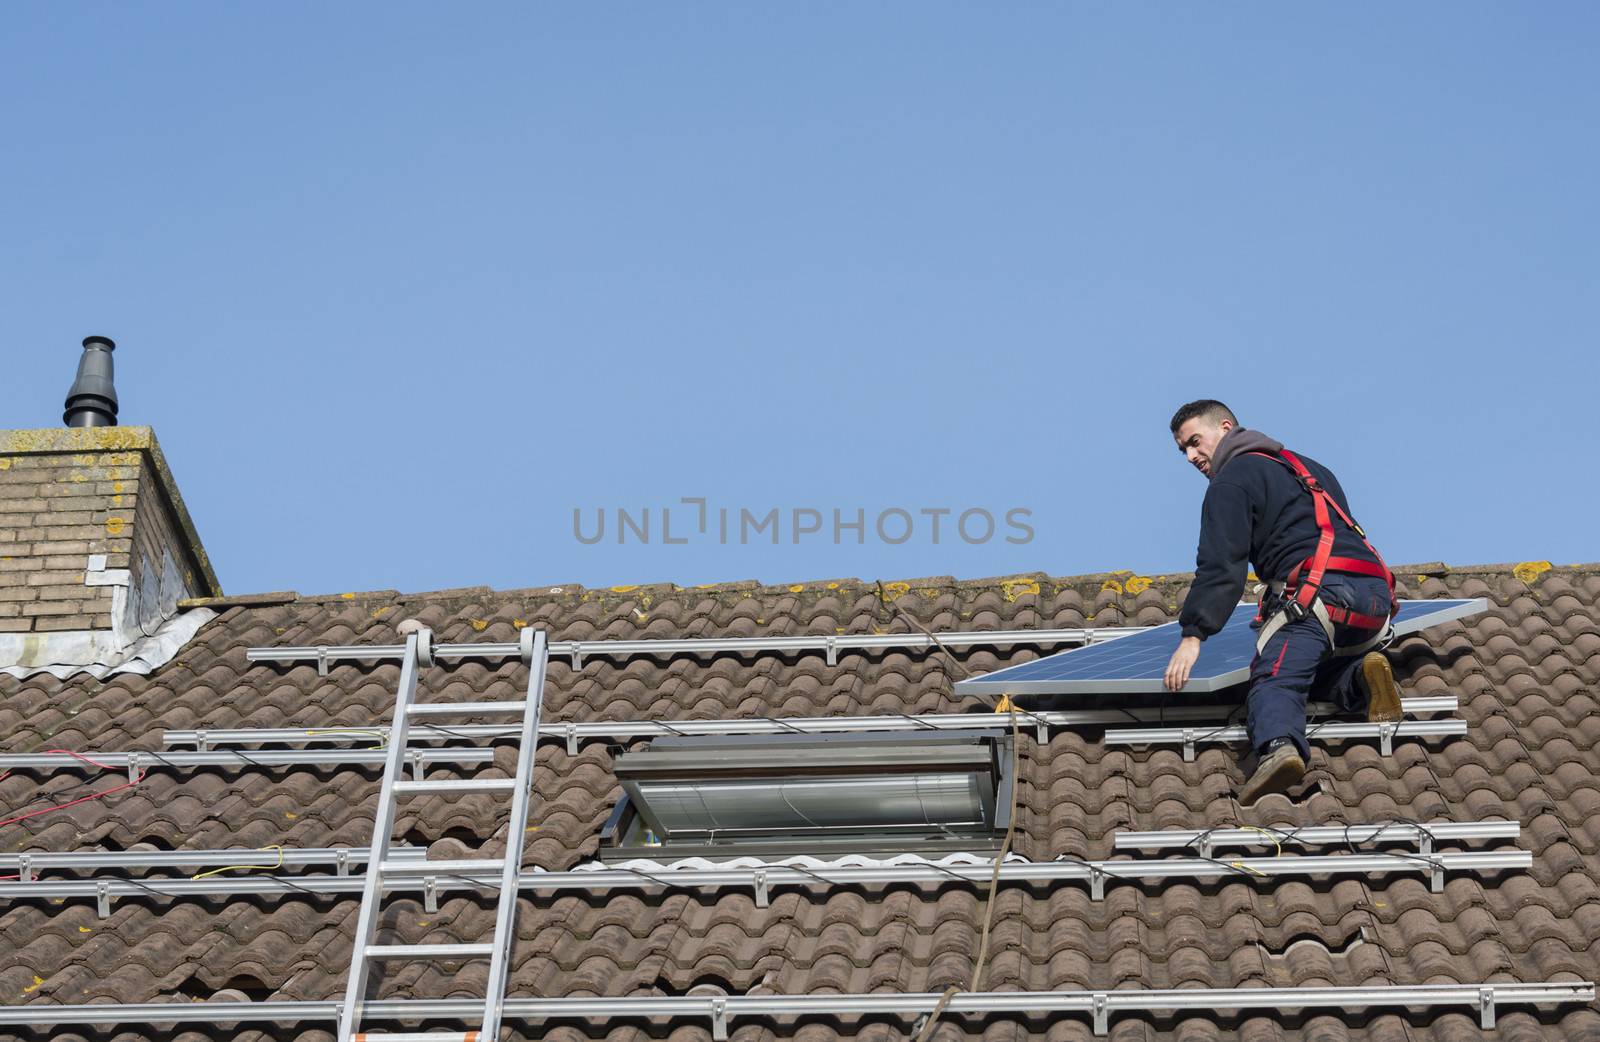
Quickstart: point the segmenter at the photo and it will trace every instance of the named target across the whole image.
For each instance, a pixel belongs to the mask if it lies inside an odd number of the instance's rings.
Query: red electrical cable
[[[94,800],[101,799],[139,784],[148,772],[141,770],[137,777],[109,789],[63,803],[0,820],[1,827]],[[69,756],[105,770],[117,769],[75,751],[60,749],[45,750],[46,754],[64,755]],[[0,774],[0,780],[11,772]]]

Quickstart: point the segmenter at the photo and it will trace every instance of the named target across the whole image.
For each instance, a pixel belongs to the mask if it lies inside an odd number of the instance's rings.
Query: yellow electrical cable
[[[257,848],[261,850],[277,850],[279,859],[275,865],[246,864],[239,864],[220,867],[215,869],[192,876],[192,880],[199,880],[214,875],[236,869],[277,869],[282,867],[284,862],[284,848],[280,845],[273,845]]]
[[[1009,713],[1012,732],[1012,791],[1011,808],[1006,834],[994,861],[988,889],[979,950],[968,991],[979,992],[987,960],[991,929],[993,921],[1000,868],[1012,845],[1018,815],[1021,784],[1020,773],[1020,737],[1017,711],[1008,696],[1004,696],[995,711]],[[941,996],[916,1037],[915,1042],[926,1042],[936,1026],[939,1017],[949,1003],[962,990],[953,984]]]
[[[1275,850],[1274,857],[1278,857],[1282,855],[1282,849],[1281,842],[1278,837],[1266,829],[1255,826],[1242,826],[1240,830],[1260,833],[1275,844]]]
[[[1282,853],[1281,843],[1276,836],[1262,828],[1254,826],[1241,826],[1242,831],[1251,831],[1260,833],[1273,841],[1276,847],[1273,857],[1279,857]],[[1228,862],[1229,867],[1252,874],[1260,878],[1269,878],[1268,874],[1237,860]]]
[[[1020,789],[1019,725],[1017,708],[1008,695],[1003,694],[993,711],[1009,713],[1012,730],[1012,768],[1013,786],[1010,818],[1005,838],[995,859],[989,887],[978,956],[969,990],[975,992],[979,990],[986,962],[1000,868],[1011,847],[1018,813]],[[942,995],[929,1014],[914,1042],[926,1042],[936,1026],[937,1020],[948,1004],[962,990],[957,986],[950,986]],[[914,627],[930,638],[944,653],[949,661],[969,676],[972,672],[952,656],[946,645],[919,623],[896,606],[895,611]],[[1238,861],[1228,862],[1229,867],[1263,878],[1270,878],[1268,874]],[[1267,830],[1252,826],[1243,826],[1272,838],[1277,846],[1274,856],[1281,856],[1281,842]],[[880,600],[887,605],[891,603],[880,580],[878,586]]]
[[[1020,770],[1020,731],[1017,708],[1008,695],[1003,695],[993,711],[1009,713],[1012,733],[1012,790],[1010,816],[1005,836],[994,861],[987,894],[979,951],[969,991],[978,992],[987,959],[990,934],[996,902],[995,898],[1001,866],[1011,847],[1018,817],[1021,785]],[[896,613],[914,628],[923,633],[945,656],[949,663],[970,677],[973,673],[952,654],[948,646],[919,622],[890,601],[881,580],[877,580],[879,599],[886,605],[892,605]],[[953,985],[944,992],[929,1014],[914,1042],[925,1042],[936,1026],[939,1017],[948,1004],[962,989]]]

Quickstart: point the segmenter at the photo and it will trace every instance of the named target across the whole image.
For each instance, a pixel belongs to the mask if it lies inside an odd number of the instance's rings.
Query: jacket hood
[[[1214,481],[1228,462],[1240,454],[1257,451],[1277,454],[1283,450],[1283,444],[1260,432],[1242,427],[1235,427],[1220,440],[1212,457],[1209,479]]]

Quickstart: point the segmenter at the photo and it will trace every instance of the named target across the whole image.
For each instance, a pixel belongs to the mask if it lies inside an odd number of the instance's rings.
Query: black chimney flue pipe
[[[67,395],[63,420],[67,427],[104,427],[117,425],[118,400],[113,384],[114,371],[112,354],[116,345],[109,337],[89,336],[82,341],[83,353],[79,362],[76,379]]]

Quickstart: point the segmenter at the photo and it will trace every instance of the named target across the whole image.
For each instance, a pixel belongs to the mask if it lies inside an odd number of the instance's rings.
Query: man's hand
[[[1180,691],[1189,679],[1192,669],[1201,649],[1201,640],[1196,637],[1184,637],[1170,659],[1165,672],[1165,687],[1172,692]]]

